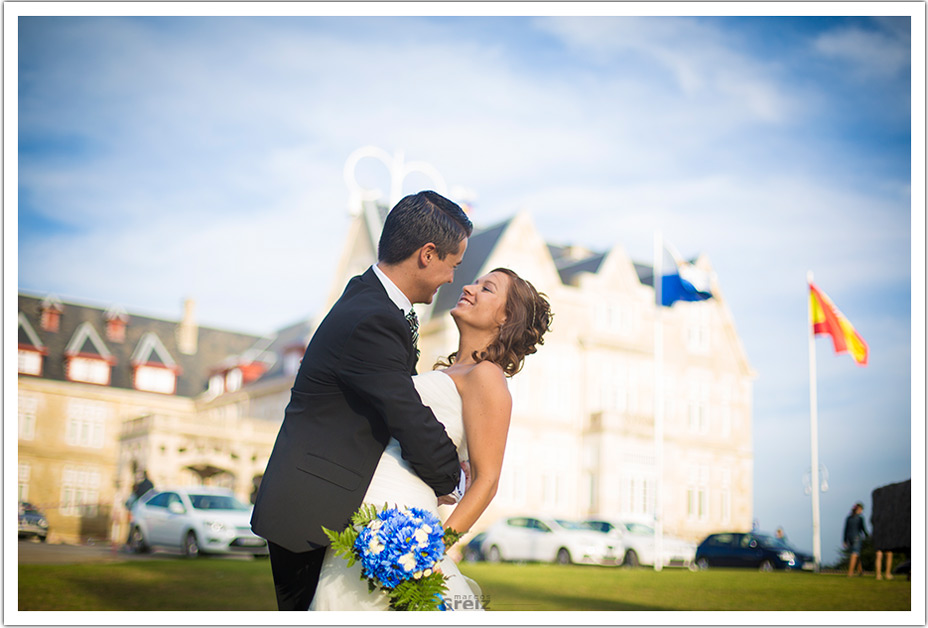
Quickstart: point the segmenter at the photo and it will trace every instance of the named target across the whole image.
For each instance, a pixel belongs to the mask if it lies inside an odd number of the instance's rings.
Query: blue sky
[[[923,234],[912,241],[910,18],[776,17],[213,17],[20,17],[18,32],[18,287],[176,319],[184,296],[194,296],[202,324],[267,333],[320,309],[348,224],[342,167],[351,151],[368,144],[434,165],[458,194],[473,199],[475,223],[486,227],[526,208],[548,241],[605,250],[620,243],[634,259],[649,262],[655,228],[686,256],[709,255],[756,375],[754,404],[755,516],[767,531],[782,525],[799,548],[811,550],[811,509],[801,481],[810,464],[806,270],[871,345],[871,364],[863,369],[818,340],[820,459],[829,468],[830,490],[822,496],[822,547],[826,563],[836,558],[844,516],[858,498],[869,506],[873,488],[911,477],[912,254],[924,261]],[[387,187],[385,176],[371,169],[363,183]]]

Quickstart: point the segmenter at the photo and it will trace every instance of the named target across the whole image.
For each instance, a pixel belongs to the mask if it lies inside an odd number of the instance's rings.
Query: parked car
[[[556,562],[561,564],[580,563],[590,563],[614,565],[621,561],[621,546],[614,540],[593,530],[579,522],[562,519],[523,516],[502,519],[488,528],[482,544],[482,551],[488,561],[497,562],[503,560]]]
[[[654,528],[644,523],[608,517],[593,517],[583,520],[587,525],[614,538],[624,549],[622,564],[631,567],[642,565],[654,566],[656,553],[656,533]],[[670,565],[688,567],[694,564],[696,545],[679,538],[664,534],[662,538],[662,566]]]
[[[49,525],[43,513],[27,502],[19,502],[18,511],[18,538],[25,538],[34,537],[42,542],[46,542]]]
[[[474,562],[482,561],[486,560],[481,547],[486,536],[486,532],[480,532],[473,537],[464,547],[462,554],[463,560]]]
[[[710,534],[698,547],[696,553],[696,566],[701,569],[712,567],[743,567],[756,568],[762,571],[771,571],[775,569],[792,570],[813,570],[815,561],[812,556],[796,551],[783,541],[771,535],[759,533],[725,533]]]
[[[239,501],[230,490],[212,487],[198,486],[148,492],[133,505],[129,541],[130,550],[142,553],[156,547],[180,549],[187,557],[210,553],[244,553],[260,556],[268,555],[267,541],[251,532],[250,522],[252,507]]]

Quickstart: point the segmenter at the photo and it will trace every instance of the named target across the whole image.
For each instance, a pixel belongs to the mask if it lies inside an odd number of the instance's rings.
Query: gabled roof
[[[450,284],[443,284],[435,298],[435,304],[432,310],[431,317],[433,318],[453,309],[461,293],[463,286],[472,281],[483,266],[512,220],[511,219],[480,231],[475,231],[468,240],[468,246],[461,264],[455,272],[455,280]]]
[[[33,347],[38,351],[45,351],[45,347],[42,343],[37,334],[22,311],[18,313],[18,342],[19,346]]]
[[[110,388],[134,389],[131,357],[146,334],[153,333],[158,339],[166,354],[171,357],[179,370],[176,396],[195,397],[206,390],[211,369],[231,355],[238,355],[253,347],[263,337],[259,335],[228,331],[202,326],[198,326],[198,349],[194,355],[183,354],[178,350],[176,333],[180,320],[167,320],[131,313],[126,329],[125,342],[106,347],[114,360],[111,376]],[[20,292],[19,297],[19,308],[48,352],[43,367],[43,379],[67,381],[65,370],[65,352],[69,339],[73,339],[78,328],[87,323],[95,332],[96,338],[103,338],[106,327],[106,307],[79,304],[68,301],[63,302],[59,333],[42,330],[39,324],[44,295],[31,295]]]
[[[88,322],[84,322],[75,331],[65,349],[65,355],[98,355],[103,359],[110,361],[113,356],[94,327]]]
[[[176,363],[159,338],[154,332],[148,332],[142,337],[130,359],[131,364],[135,366],[143,364],[155,364],[162,365],[169,368],[176,368]]]
[[[557,269],[561,279],[564,284],[571,284],[576,275],[582,272],[594,273],[598,273],[606,257],[606,253],[599,253],[578,261],[570,260],[556,261]]]

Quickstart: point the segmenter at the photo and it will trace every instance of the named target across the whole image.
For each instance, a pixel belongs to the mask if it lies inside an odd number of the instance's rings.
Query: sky
[[[924,347],[913,343],[912,324],[924,330],[924,288],[913,297],[913,268],[924,268],[923,207],[913,212],[913,190],[923,202],[923,179],[912,180],[912,45],[924,52],[923,24],[907,17],[548,16],[520,7],[523,16],[231,17],[194,17],[120,17],[121,3],[110,3],[111,17],[20,17],[13,69],[18,96],[18,160],[14,160],[15,204],[6,206],[6,245],[17,250],[18,290],[106,306],[117,302],[131,312],[178,319],[184,298],[193,297],[200,324],[264,334],[315,314],[323,305],[349,224],[344,162],[359,147],[370,145],[433,165],[446,180],[451,198],[472,203],[476,227],[490,226],[526,209],[547,241],[604,251],[621,244],[634,260],[650,263],[655,229],[686,257],[708,255],[754,371],[754,514],[763,531],[782,527],[798,549],[812,550],[811,505],[802,482],[810,467],[807,270],[870,345],[870,365],[858,367],[848,355],[834,355],[826,338],[816,341],[820,460],[827,469],[829,488],[821,497],[823,562],[836,560],[845,516],[858,499],[869,509],[872,489],[923,473],[924,442],[913,437],[912,363],[923,365]],[[368,161],[358,174],[363,186],[389,189],[387,172]],[[406,193],[430,186],[413,175],[403,185]],[[841,12],[841,3],[830,3],[821,14]],[[606,2],[596,12],[625,11]]]

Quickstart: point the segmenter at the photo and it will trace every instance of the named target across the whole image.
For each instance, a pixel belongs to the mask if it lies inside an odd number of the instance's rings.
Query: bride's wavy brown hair
[[[505,308],[506,321],[500,328],[497,337],[481,353],[476,351],[471,355],[476,362],[487,361],[493,362],[502,368],[507,377],[511,377],[522,369],[525,357],[537,351],[537,346],[544,343],[544,334],[550,330],[553,314],[545,295],[537,291],[531,283],[521,278],[512,270],[505,268],[497,268],[490,272],[501,272],[511,278]],[[453,352],[446,360],[439,359],[434,368],[447,367],[454,363],[457,357],[457,352]]]

